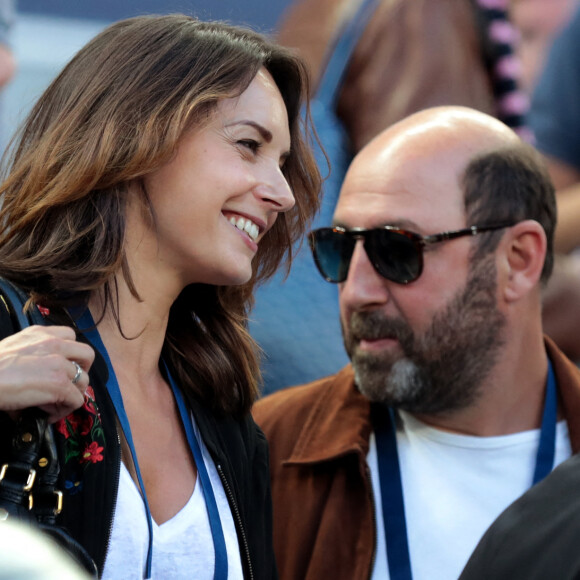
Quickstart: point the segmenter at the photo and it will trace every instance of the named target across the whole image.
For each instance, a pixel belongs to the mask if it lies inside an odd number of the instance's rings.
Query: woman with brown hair
[[[14,416],[24,408],[37,405],[49,413],[59,450],[64,507],[59,519],[92,555],[103,578],[271,578],[276,576],[271,544],[271,511],[265,439],[248,414],[260,381],[256,348],[245,327],[255,284],[273,275],[317,209],[320,178],[310,152],[301,135],[300,111],[308,91],[303,62],[254,32],[220,23],[206,23],[181,15],[132,18],[110,26],[82,49],[45,92],[24,124],[0,190],[0,275],[24,289],[50,326],[34,326],[13,335],[4,324],[0,346],[0,400],[2,437],[8,436]]]

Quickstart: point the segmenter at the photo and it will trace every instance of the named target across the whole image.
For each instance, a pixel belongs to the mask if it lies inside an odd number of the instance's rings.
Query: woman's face
[[[130,238],[128,245],[130,263],[139,258],[158,276],[172,276],[182,287],[190,283],[203,283],[219,285],[235,285],[247,282],[252,274],[252,262],[261,240],[274,223],[279,213],[287,211],[294,206],[294,197],[281,170],[290,149],[290,136],[287,111],[281,95],[272,77],[265,69],[261,69],[244,93],[238,98],[222,100],[207,125],[187,132],[181,137],[176,156],[160,169],[146,177],[145,185],[155,216],[156,226],[151,228],[140,218],[142,235],[132,245]],[[133,231],[132,220],[138,212],[129,212],[128,235]]]

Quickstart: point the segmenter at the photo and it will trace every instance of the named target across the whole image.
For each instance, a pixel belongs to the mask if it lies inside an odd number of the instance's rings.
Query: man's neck
[[[541,426],[548,366],[548,361],[543,341],[534,345],[533,350],[523,351],[517,356],[506,356],[496,364],[482,384],[479,397],[475,403],[463,409],[434,415],[429,414],[413,413],[417,419],[435,428],[456,433],[480,436],[492,436],[503,435],[535,429]]]

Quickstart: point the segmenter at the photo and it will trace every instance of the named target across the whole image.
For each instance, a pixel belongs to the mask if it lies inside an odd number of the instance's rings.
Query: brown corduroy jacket
[[[376,527],[369,471],[366,461],[371,430],[369,401],[354,388],[352,369],[349,365],[335,375],[309,384],[280,391],[255,404],[253,415],[269,439],[274,516],[274,546],[281,580],[357,580],[370,578],[374,561]],[[546,345],[556,376],[561,408],[568,425],[573,453],[580,451],[580,370],[571,362],[547,338]]]

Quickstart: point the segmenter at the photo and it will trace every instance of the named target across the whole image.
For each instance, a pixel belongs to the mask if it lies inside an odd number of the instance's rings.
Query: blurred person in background
[[[15,2],[12,0],[0,0],[0,91],[9,83],[14,76],[16,71],[16,60],[10,42],[10,31],[13,25],[15,14]],[[8,139],[7,130],[5,126],[0,126],[0,142],[4,142]],[[0,107],[3,99],[0,95]]]
[[[0,0],[0,89],[4,87],[14,76],[16,69],[16,61],[10,45],[9,37],[9,33],[14,21],[15,13],[15,4],[13,0]]]
[[[580,92],[580,2],[576,0],[511,0],[509,12],[520,34],[516,45],[522,66],[521,76],[524,87],[531,98],[529,124],[534,136],[534,144],[544,156],[557,193],[558,211],[558,225],[555,238],[556,258],[553,277],[544,294],[544,326],[547,334],[553,337],[570,358],[580,362],[580,337],[577,330],[580,319],[580,257],[575,249],[580,246],[580,142],[578,135],[580,128],[580,114],[577,103]]]
[[[580,125],[580,112],[577,105],[580,92],[580,8],[575,11],[573,17],[553,43],[544,68],[539,78],[533,94],[530,112],[530,123],[534,131],[537,147],[545,155],[551,175],[558,193],[559,209],[559,222],[556,244],[562,251],[571,251],[580,245],[580,230],[577,226],[576,218],[580,204],[580,138],[578,129]]]
[[[531,95],[544,68],[549,51],[555,39],[567,24],[580,4],[580,0],[510,0],[509,9],[509,17],[519,33],[515,45],[515,52],[519,59],[521,67],[521,72],[519,76],[521,87],[527,94]]]

